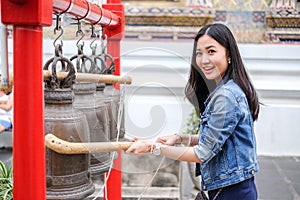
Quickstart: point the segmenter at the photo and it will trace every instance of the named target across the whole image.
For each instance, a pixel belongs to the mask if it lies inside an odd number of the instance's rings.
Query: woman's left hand
[[[147,153],[151,152],[151,148],[153,144],[153,142],[145,140],[135,140],[133,144],[125,151],[125,153],[129,153],[138,155]]]

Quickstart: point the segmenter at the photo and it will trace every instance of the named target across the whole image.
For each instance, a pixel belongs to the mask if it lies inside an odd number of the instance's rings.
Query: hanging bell
[[[52,75],[49,81],[45,82],[44,96],[45,100],[45,134],[52,134],[64,140],[71,142],[89,142],[90,140],[89,129],[86,117],[81,111],[74,109],[73,104],[74,95],[71,88],[75,80],[75,71],[72,63],[61,55],[61,46],[57,46],[55,51],[59,52],[56,56],[48,61],[44,66],[44,70],[48,70],[50,63],[52,63]],[[46,171],[47,199],[83,199],[92,194],[96,190],[91,179],[89,159],[91,155],[87,154],[66,155],[57,153],[47,148],[46,149]],[[59,81],[56,72],[56,67],[57,63],[61,63],[61,68],[69,72],[67,77],[63,80]]]
[[[106,105],[95,98],[96,84],[94,83],[76,83],[73,88],[75,96],[74,107],[77,109],[82,111],[85,115],[88,121],[90,133],[91,142],[109,142],[109,124],[107,110]],[[91,164],[91,172],[93,177],[100,175],[109,170],[110,166],[110,161],[111,161],[109,152],[104,152],[102,153],[95,153],[91,154],[90,162]]]
[[[95,97],[96,83],[79,82],[81,83],[75,83],[73,88],[75,96],[74,107],[82,111],[85,115],[88,121],[90,133],[91,142],[109,142],[109,129],[108,112],[104,103],[99,101]],[[92,178],[95,178],[99,175],[101,175],[109,170],[111,161],[109,152],[104,152],[102,153],[95,153],[91,154],[90,162],[91,166],[91,170]],[[72,56],[71,61],[76,59],[76,68],[78,72],[89,73],[95,70],[95,65],[93,60],[89,57],[83,54],[83,46],[79,46],[78,55]]]
[[[120,91],[114,89],[114,88],[112,84],[106,84],[105,88],[103,91],[103,87],[98,86],[97,92],[97,96],[98,96],[104,100],[108,106],[109,110],[110,126],[110,140],[113,141],[124,138],[125,131],[124,124],[124,115],[122,115],[122,117],[120,127],[120,131],[119,131],[118,130],[118,115],[119,111],[120,95]],[[115,71],[115,63],[114,58],[110,55],[106,53],[106,36],[104,33],[102,28],[102,31],[103,34],[101,38],[105,38],[102,42],[102,50],[101,54],[97,55],[97,57],[101,58],[101,66],[98,66],[99,70],[95,73],[105,74],[109,74],[112,75]],[[118,132],[119,132],[119,136],[118,138]]]
[[[105,87],[105,83],[97,83],[96,91],[95,96],[98,100],[104,102],[107,108],[109,118],[109,137],[111,141],[115,140],[116,139],[117,127],[117,111],[114,105],[115,105],[114,99],[110,96],[104,93]]]
[[[97,100],[103,102],[106,106],[108,112],[109,128],[109,139],[112,140],[112,134],[116,135],[117,130],[116,117],[116,111],[113,107],[114,103],[114,99],[104,93],[105,85],[105,83],[96,83],[96,91],[95,96]],[[96,45],[92,46],[91,47],[92,51],[92,55],[90,56],[93,60],[95,65],[94,70],[91,72],[94,74],[101,74],[106,73],[107,68],[106,67],[106,57],[102,54],[96,55]],[[114,63],[113,60],[112,58],[112,63]]]
[[[108,119],[108,129],[109,130],[108,137],[110,141],[111,137],[111,132],[116,131],[112,128],[115,126],[112,126],[113,113],[112,109],[113,99],[105,94],[104,91],[105,87],[105,83],[96,83],[96,87],[95,98],[99,101],[104,103],[107,111]]]
[[[120,106],[120,99],[121,95],[119,90],[115,89],[113,85],[111,84],[106,84],[104,91],[104,95],[108,96],[112,100],[110,101],[111,105],[111,122],[110,127],[111,125],[110,139],[113,141],[117,139],[118,133],[118,126],[117,128],[119,110]],[[124,119],[124,112],[121,117],[122,118],[120,124],[119,139],[123,139],[125,134]]]

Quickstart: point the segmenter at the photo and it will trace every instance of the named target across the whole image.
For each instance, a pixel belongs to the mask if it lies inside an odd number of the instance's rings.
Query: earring
[[[231,61],[229,57],[228,62],[228,64],[231,64]]]

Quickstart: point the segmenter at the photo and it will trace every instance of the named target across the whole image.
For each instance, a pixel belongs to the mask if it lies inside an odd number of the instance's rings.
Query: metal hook
[[[106,41],[101,39],[102,43],[101,41],[101,46],[102,54],[105,54],[106,49],[107,45],[104,41]]]
[[[62,45],[58,44],[55,46],[55,56],[58,57],[62,57]]]
[[[91,24],[91,38],[96,38],[97,36],[96,32],[95,34],[95,29],[94,24]]]
[[[95,32],[95,28],[93,24],[91,24],[91,29],[92,35],[91,33],[91,38],[93,38],[93,40],[90,44],[90,47],[94,52],[97,47],[97,45],[96,43],[93,47],[93,43],[96,41],[97,37],[97,34]]]
[[[61,36],[62,36],[64,32],[62,28],[60,27],[59,31],[60,29],[60,33],[53,42],[53,46],[56,47],[56,43],[59,38],[61,38]],[[60,45],[63,46],[63,42],[64,41],[60,40],[61,44],[60,42]]]
[[[81,44],[79,44],[77,45],[78,49],[78,55],[83,55],[83,46],[85,45]]]
[[[77,25],[76,37],[78,37],[79,34],[81,34],[81,36],[78,40],[76,44],[77,47],[79,47],[79,42],[83,39],[85,35],[81,28],[81,24],[80,20],[76,20],[78,21],[75,23],[71,23],[72,26],[73,24]],[[84,46],[84,42],[82,42],[83,47]]]
[[[95,37],[91,43],[90,42],[90,47],[93,51],[96,50],[97,46],[96,42],[93,46],[93,44],[96,40],[96,39]]]
[[[56,34],[56,31],[61,29],[61,19],[60,15],[56,15],[56,20],[55,18],[56,22],[56,25],[54,29],[54,34]]]
[[[60,33],[56,38],[53,43],[53,46],[56,47],[56,43],[59,38],[61,38],[61,35],[62,37],[64,31],[63,30],[61,26],[61,19],[60,15],[56,15],[56,27],[54,29],[54,34],[56,34],[56,31],[60,31]],[[63,44],[61,39],[61,41],[61,47]]]
[[[76,33],[76,36],[78,36],[78,34],[81,34],[81,36],[78,40],[76,44],[76,45],[79,49],[80,44],[79,43],[84,37],[85,35],[83,31],[82,30],[78,30]],[[82,46],[84,46],[84,41],[82,41]]]

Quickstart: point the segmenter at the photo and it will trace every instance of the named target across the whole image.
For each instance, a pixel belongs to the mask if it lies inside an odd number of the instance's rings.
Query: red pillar
[[[121,200],[122,198],[122,157],[121,152],[117,152],[118,156],[114,161],[114,165],[112,170],[111,170],[109,178],[108,178],[106,186],[107,186],[107,198],[110,200],[110,199],[115,200]],[[114,74],[116,75],[120,75],[120,40],[118,39],[108,39],[107,50],[108,50],[108,54],[112,55],[114,59],[116,70]],[[115,85],[115,89],[119,89],[119,85]]]
[[[14,48],[13,52],[14,58],[14,120],[13,131],[14,135],[13,154],[13,165],[14,181],[13,200],[46,200],[45,161],[44,132],[44,109],[42,55],[42,43],[43,35],[42,26],[50,26],[52,23],[52,0],[1,0],[1,14],[3,23],[13,25],[14,29]]]
[[[107,4],[102,6],[121,17],[121,22],[120,26],[115,29],[109,29],[109,27],[104,31],[108,37],[107,49],[108,53],[113,56],[115,63],[115,75],[120,75],[120,42],[123,37],[124,33],[125,22],[124,9],[122,3],[121,5],[121,0],[107,0]],[[115,200],[122,200],[122,156],[121,152],[117,152],[118,156],[114,161],[114,165],[106,184],[107,188],[107,198]],[[115,85],[115,89],[119,89],[119,85]]]
[[[15,26],[14,29],[14,132],[13,166],[14,176],[14,200],[33,199],[41,200],[46,199],[45,162],[44,131],[44,114],[43,109],[44,107],[42,82],[43,84],[42,65],[42,30],[41,26]]]

